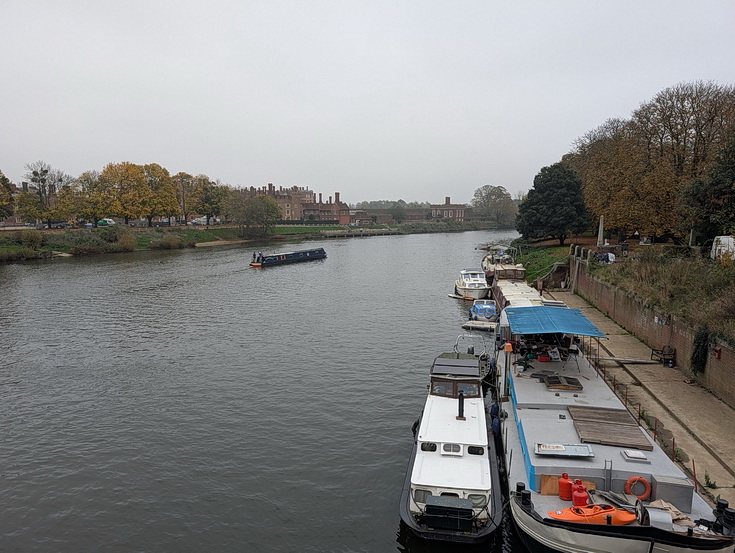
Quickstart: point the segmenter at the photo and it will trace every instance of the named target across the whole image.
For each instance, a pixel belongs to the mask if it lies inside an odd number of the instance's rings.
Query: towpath
[[[617,324],[581,297],[567,291],[545,292],[546,297],[563,301],[571,308],[579,309],[609,338],[600,340],[600,357],[612,358],[601,362],[607,381],[615,385],[618,396],[625,401],[630,411],[637,417],[640,410],[643,427],[648,426],[651,433],[656,432],[656,438],[670,454],[673,446],[682,467],[691,477],[695,469],[699,490],[705,492],[712,500],[719,495],[735,507],[735,410],[727,405],[676,368],[650,362],[651,348]]]

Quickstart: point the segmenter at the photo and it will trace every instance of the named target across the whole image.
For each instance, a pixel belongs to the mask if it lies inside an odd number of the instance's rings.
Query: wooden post
[[[694,489],[695,493],[698,493],[698,485],[696,473],[696,468],[695,461],[696,460],[692,459],[692,466],[694,485]]]
[[[624,404],[626,407],[627,408],[628,391],[628,387],[626,385],[625,387]]]
[[[641,417],[641,405],[639,401],[638,406],[638,424],[640,427]]]
[[[658,419],[656,418],[654,422],[653,437],[654,443],[656,440]]]

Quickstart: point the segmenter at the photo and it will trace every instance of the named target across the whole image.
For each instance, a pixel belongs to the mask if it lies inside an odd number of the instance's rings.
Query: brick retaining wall
[[[670,345],[676,349],[676,365],[685,377],[694,379],[725,402],[731,407],[735,408],[735,351],[721,341],[715,341],[715,346],[719,348],[719,353],[711,349],[704,372],[699,374],[692,373],[690,362],[696,330],[657,308],[646,304],[629,293],[591,276],[587,271],[587,249],[576,247],[570,257],[570,284],[575,292],[593,305],[620,326],[632,333],[652,348],[658,349],[665,345]]]

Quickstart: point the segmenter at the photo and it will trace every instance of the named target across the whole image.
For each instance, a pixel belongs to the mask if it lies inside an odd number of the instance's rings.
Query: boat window
[[[446,497],[457,497],[458,499],[459,495],[457,493],[449,492],[443,492],[439,495]]]
[[[458,444],[450,443],[446,443],[441,446],[443,447],[442,448],[444,453],[453,454],[461,454],[461,446]]]
[[[468,494],[468,499],[472,500],[473,507],[478,508],[485,507],[483,506],[487,505],[488,500],[487,496],[483,494]]]
[[[458,382],[457,385],[458,389],[457,394],[457,398],[462,391],[465,398],[474,397],[479,397],[479,387],[477,383]]]
[[[459,396],[459,392],[463,392],[465,398],[475,398],[480,397],[480,390],[479,383],[475,381],[471,382],[460,381],[456,382],[441,380],[432,380],[431,393],[439,396],[456,398]]]
[[[421,443],[421,450],[424,451],[435,452],[437,449],[437,443],[426,442],[425,443]]]
[[[432,394],[437,395],[448,397],[453,397],[453,383],[449,381],[440,381],[436,380],[432,382]]]
[[[484,453],[484,448],[479,446],[468,446],[467,450],[468,454],[475,455],[483,455]]]
[[[415,489],[413,495],[415,502],[420,503],[425,503],[428,497],[432,496],[432,493],[430,491],[421,489]]]

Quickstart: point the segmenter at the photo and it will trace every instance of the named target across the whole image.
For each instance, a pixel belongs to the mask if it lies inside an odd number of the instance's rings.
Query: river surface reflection
[[[512,238],[516,234],[485,231],[309,242],[307,247],[325,247],[327,260],[258,270],[247,267],[253,247],[234,246],[169,252],[149,252],[0,266],[0,409],[2,424],[0,504],[3,551],[177,551],[216,552],[431,551],[448,550],[412,538],[399,526],[398,501],[411,445],[411,425],[422,409],[431,360],[454,344],[469,306],[448,296],[461,268],[479,265],[483,252],[474,249],[478,243]],[[300,249],[296,244],[280,244],[278,250]]]

